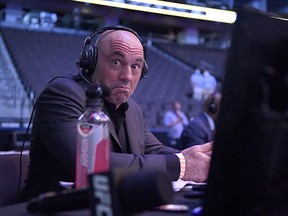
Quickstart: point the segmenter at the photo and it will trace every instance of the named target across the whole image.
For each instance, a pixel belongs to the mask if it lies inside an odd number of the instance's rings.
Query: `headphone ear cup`
[[[85,68],[85,67],[87,64],[87,59],[86,55],[87,57],[87,52],[86,51],[82,51],[80,54],[79,58],[76,63],[77,63],[77,66],[81,68]]]
[[[217,111],[217,106],[215,102],[213,102],[209,104],[208,108],[208,112],[212,114],[215,114]]]
[[[88,75],[94,74],[93,73],[96,67],[97,61],[97,48],[94,46],[90,46],[88,50],[86,51],[82,51],[80,54],[79,60],[77,62],[78,67],[82,68],[84,72]]]
[[[148,70],[148,66],[146,62],[145,60],[143,68],[141,72],[141,76],[140,79],[144,78],[145,77],[146,77]]]
[[[89,51],[88,49],[89,55],[89,60],[90,58],[88,73],[90,75],[92,75],[96,67],[98,55],[98,51],[96,47],[94,46],[90,46]]]
[[[148,72],[148,66],[146,61],[147,57],[147,51],[146,44],[142,43],[143,50],[144,54],[144,61],[145,59],[144,65],[142,70],[140,79],[141,79],[145,77],[146,77],[146,76]]]

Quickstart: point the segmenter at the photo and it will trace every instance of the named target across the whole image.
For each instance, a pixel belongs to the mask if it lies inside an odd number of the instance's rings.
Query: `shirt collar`
[[[206,116],[210,127],[212,131],[215,129],[215,124],[212,118],[205,112],[204,111],[205,116]]]
[[[107,109],[108,113],[119,111],[117,112],[124,112],[124,113],[128,110],[129,106],[130,105],[126,102],[120,105],[116,111],[116,105],[111,103],[104,98],[103,102],[104,101],[105,108]]]

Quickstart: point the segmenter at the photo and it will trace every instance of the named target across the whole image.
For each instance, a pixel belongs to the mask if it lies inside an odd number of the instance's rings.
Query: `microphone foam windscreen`
[[[144,171],[134,172],[125,177],[120,183],[119,192],[119,200],[125,209],[131,211],[141,211],[145,210],[152,209],[160,205],[167,204],[172,200],[173,195],[173,191],[172,184],[167,174],[158,170],[153,171]]]

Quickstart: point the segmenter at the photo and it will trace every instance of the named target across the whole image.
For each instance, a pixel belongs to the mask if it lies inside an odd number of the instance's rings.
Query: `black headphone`
[[[212,95],[211,101],[208,103],[207,110],[210,114],[214,114],[218,112],[218,107],[216,101],[216,93],[215,91]]]
[[[132,33],[138,38],[142,45],[144,54],[144,60],[145,60],[140,79],[145,77],[146,76],[148,71],[148,67],[146,63],[146,47],[144,43],[142,41],[139,35],[133,30],[127,27],[123,26],[104,26],[106,27],[102,27],[98,28],[92,32],[89,36],[87,36],[84,42],[84,46],[79,58],[76,62],[77,67],[82,69],[86,75],[92,75],[96,67],[98,51],[96,46],[94,45],[90,46],[88,50],[86,49],[87,45],[89,45],[94,37],[98,38],[101,34],[108,30],[122,30],[127,31]]]

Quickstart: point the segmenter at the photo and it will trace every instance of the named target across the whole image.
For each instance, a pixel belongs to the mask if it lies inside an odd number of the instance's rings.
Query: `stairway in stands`
[[[32,108],[32,104],[31,101],[26,93],[12,62],[4,42],[0,34],[0,119],[1,127],[18,127],[22,125],[18,125],[24,121],[25,122],[29,119]]]

